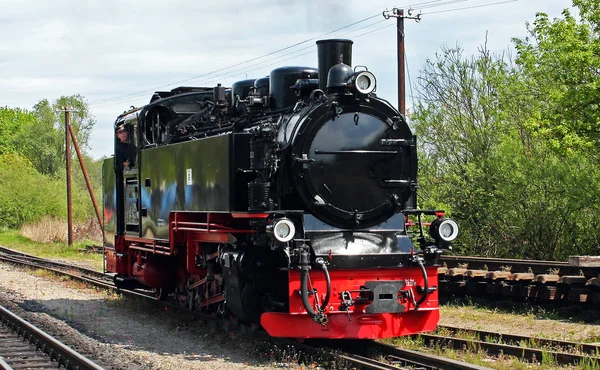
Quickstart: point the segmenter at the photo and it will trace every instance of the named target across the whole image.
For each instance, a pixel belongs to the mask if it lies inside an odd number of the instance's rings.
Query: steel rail
[[[313,340],[315,346],[325,347],[331,350],[331,354],[337,356],[347,362],[361,369],[398,369],[398,366],[405,366],[413,368],[432,370],[444,369],[445,370],[491,370],[486,367],[447,358],[424,352],[400,348],[393,345],[386,344],[378,341],[356,340],[339,340],[333,341]],[[385,359],[385,362],[379,361],[372,358],[374,356],[379,356]]]
[[[0,320],[14,331],[16,331],[26,340],[58,362],[59,366],[62,365],[68,370],[103,370],[103,368],[80,354],[41,330],[16,315],[0,305]]]
[[[54,265],[52,266],[73,270],[77,270],[85,273],[88,275],[99,277],[106,276],[101,272],[83,267],[57,261],[54,261],[39,257],[29,254],[4,247],[0,247],[0,255],[3,254],[22,257],[33,261],[37,261],[40,263],[44,263]]]
[[[573,275],[577,276],[582,271],[586,277],[597,277],[600,273],[600,267],[572,266],[567,262],[561,261],[528,260],[516,259],[495,258],[464,256],[458,256],[442,255],[440,259],[441,263],[445,263],[450,267],[458,267],[459,264],[468,264],[468,269],[484,269],[485,266],[490,271],[499,270],[504,267],[511,266],[511,272],[526,272],[530,269],[535,274],[546,274],[551,269],[558,269],[560,275]]]
[[[0,369],[5,370],[15,370],[9,365],[8,364],[3,357],[0,357]]]
[[[105,279],[92,278],[75,274],[67,271],[46,266],[45,265],[32,262],[18,260],[17,258],[4,256],[0,255],[0,261],[3,261],[27,267],[44,269],[55,273],[67,276],[76,280],[80,280],[81,281],[97,287],[109,290],[115,290],[124,295],[143,298],[149,298],[157,302],[153,294],[138,291],[118,288],[112,281],[108,281]],[[170,305],[166,302],[160,302],[164,305]]]
[[[522,336],[520,335],[509,334],[457,327],[439,325],[438,330],[445,330],[455,334],[460,333],[464,333],[477,338],[486,342],[490,342],[510,344],[532,343],[538,346],[554,349],[559,349],[563,351],[570,351],[578,353],[585,353],[594,356],[600,356],[600,345],[596,344],[584,343],[560,340]]]
[[[375,349],[388,357],[396,361],[403,361],[407,363],[432,369],[457,370],[491,370],[489,368],[482,366],[459,361],[427,353],[406,349],[399,348],[395,346],[386,344],[379,342],[375,342]]]
[[[438,346],[449,347],[459,350],[468,349],[480,349],[485,350],[488,354],[497,355],[503,354],[512,356],[529,361],[541,362],[544,357],[550,356],[559,364],[576,364],[593,363],[597,366],[600,365],[600,357],[594,357],[587,355],[581,355],[554,351],[542,349],[537,349],[513,345],[502,344],[489,342],[430,334],[419,334],[418,336],[424,340],[426,345],[433,347],[440,347]]]
[[[492,343],[485,341],[471,341],[459,338],[428,334],[421,334],[422,338],[431,343],[451,343],[456,349],[471,348],[482,348],[492,354],[504,353],[521,358],[542,360],[542,356],[552,355],[560,364],[571,364],[580,363],[583,359],[600,362],[600,358],[591,358],[575,354],[536,349],[504,344]],[[102,288],[115,290],[126,295],[150,299],[155,302],[159,302],[152,295],[131,290],[117,288],[112,282],[106,282],[105,275],[88,269],[75,267],[64,263],[56,262],[14,251],[9,250],[14,256],[0,256],[0,260],[26,266],[44,269],[71,277]],[[475,335],[479,332],[480,338],[498,341],[502,340],[517,343],[524,341],[545,346],[564,348],[578,349],[590,355],[597,355],[600,350],[600,346],[573,342],[557,341],[546,339],[517,336],[501,335],[497,333],[471,330],[471,334]],[[391,353],[389,348],[385,351],[390,358],[402,359],[407,363],[411,362],[423,366],[457,369],[470,369],[474,367],[463,367],[467,364],[456,361],[457,364],[444,363],[441,367],[436,360],[431,360],[432,354],[420,354],[415,351],[402,350],[398,348],[392,347],[397,352]],[[85,273],[92,271],[105,279],[97,279],[79,275],[59,269],[74,269]],[[160,302],[160,305],[175,308],[180,308],[179,306],[165,302]],[[449,331],[456,332],[464,329],[445,327]],[[192,313],[197,317],[213,319],[202,314]],[[16,256],[23,258],[36,260],[37,262],[19,260]],[[56,265],[61,268],[54,268],[43,265]],[[355,361],[366,361],[356,357]],[[383,362],[376,366],[386,366]],[[418,356],[424,356],[428,359],[422,359]],[[449,359],[440,358],[447,361]],[[354,356],[346,354],[350,357]]]
[[[382,362],[366,357],[358,355],[352,354],[335,354],[333,355],[351,364],[356,367],[361,369],[378,370],[398,370],[398,367],[392,364]]]

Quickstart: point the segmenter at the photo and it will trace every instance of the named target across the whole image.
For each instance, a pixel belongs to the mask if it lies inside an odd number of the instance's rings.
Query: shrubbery
[[[0,154],[0,227],[18,229],[22,224],[37,222],[44,216],[48,216],[66,219],[67,212],[66,189],[64,177],[52,177],[38,173],[29,161],[19,154]],[[94,215],[90,205],[89,196],[85,190],[73,185],[73,215],[76,220],[83,221]]]
[[[531,38],[516,41],[517,57],[512,59],[506,55],[492,55],[483,47],[477,56],[464,57],[461,48],[442,48],[434,60],[428,62],[419,80],[420,101],[411,117],[419,139],[420,148],[420,206],[428,208],[444,208],[457,220],[462,229],[456,249],[465,254],[515,258],[554,259],[565,260],[569,255],[600,254],[600,156],[596,149],[600,142],[600,90],[597,85],[600,77],[600,6],[592,0],[573,0],[582,15],[580,21],[565,11],[562,18],[551,20],[544,14],[538,14],[533,24],[528,26]]]

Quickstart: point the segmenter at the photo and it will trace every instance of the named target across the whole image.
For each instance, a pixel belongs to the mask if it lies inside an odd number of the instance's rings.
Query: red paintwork
[[[161,240],[116,236],[114,250],[106,249],[107,271],[118,273],[122,277],[137,277],[140,282],[152,287],[162,286],[170,280],[176,288],[176,294],[185,296],[186,287],[190,284],[203,292],[204,299],[198,304],[202,307],[217,304],[225,299],[218,279],[207,280],[205,269],[196,267],[196,258],[218,259],[216,244],[231,243],[238,234],[255,232],[250,225],[252,219],[268,217],[268,214],[236,213],[196,213],[172,212],[169,221],[170,226],[169,240]],[[416,312],[411,299],[404,299],[401,303],[407,307],[403,314],[365,314],[364,310],[368,303],[356,304],[350,308],[350,321],[346,311],[340,311],[342,291],[350,291],[354,300],[358,297],[358,290],[368,281],[403,280],[414,295],[414,299],[418,301],[421,296],[416,292],[416,286],[424,286],[423,278],[418,267],[405,268],[356,270],[331,270],[331,297],[326,311],[329,321],[324,327],[316,323],[306,313],[299,294],[300,284],[300,271],[288,271],[288,291],[289,313],[266,313],[261,316],[261,324],[270,335],[276,337],[370,339],[401,336],[434,330],[439,320],[438,293],[434,291]],[[324,300],[326,287],[323,272],[315,269],[310,272],[310,289],[316,288],[320,303]],[[172,276],[168,277],[160,264],[164,257],[177,262]],[[437,267],[427,267],[430,287],[437,286]],[[149,260],[159,265],[150,267]],[[313,302],[314,296],[308,299]]]
[[[164,265],[159,264],[155,261],[150,260],[141,263],[135,262],[132,269],[133,274],[142,284],[152,288],[159,288],[168,285],[171,279],[170,278],[169,272]]]
[[[234,218],[266,218],[270,215],[267,213],[231,213],[231,216]]]
[[[436,328],[439,318],[439,310],[435,309],[421,309],[416,312],[410,312],[402,314],[392,314],[388,313],[368,315],[364,314],[351,314],[351,322],[346,313],[339,313],[328,315],[329,321],[324,327],[316,323],[307,315],[293,315],[282,313],[266,313],[261,316],[261,324],[271,337],[305,338],[358,339],[372,339],[394,337],[409,335],[425,331],[431,331]]]
[[[411,300],[406,299],[401,303],[408,308],[403,314],[364,314],[364,310],[367,304],[356,304],[350,308],[352,320],[348,320],[348,314],[344,311],[339,311],[342,291],[350,291],[354,300],[358,297],[359,292],[352,292],[360,289],[367,281],[404,280],[407,285],[404,289],[412,289],[415,296],[415,300],[419,300],[420,296],[415,289],[417,285],[424,286],[423,278],[419,269],[412,268],[355,270],[330,270],[331,282],[331,297],[326,311],[330,322],[324,327],[316,323],[309,317],[304,308],[299,294],[300,284],[300,273],[296,271],[289,271],[289,286],[288,290],[290,306],[289,314],[279,313],[266,313],[261,316],[261,324],[271,336],[282,337],[313,338],[380,338],[407,335],[435,329],[439,318],[437,291],[430,294],[419,310],[415,311]],[[317,289],[320,302],[324,300],[326,287],[323,272],[313,270],[310,274],[310,280],[313,287]],[[437,286],[437,267],[428,267],[429,287]]]

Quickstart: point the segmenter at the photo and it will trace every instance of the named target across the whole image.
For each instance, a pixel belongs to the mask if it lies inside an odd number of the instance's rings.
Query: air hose
[[[322,259],[318,259],[317,262],[321,267],[324,273],[326,282],[326,296],[324,301],[318,308],[318,312],[315,311],[309,301],[308,290],[308,277],[310,269],[308,262],[309,257],[308,252],[303,252],[301,258],[304,263],[301,264],[300,273],[301,286],[300,289],[301,297],[303,305],[308,314],[314,321],[323,325],[328,322],[326,315],[323,313],[328,304],[330,299],[331,283],[329,273],[325,263]]]
[[[424,279],[424,286],[423,293],[421,297],[417,302],[415,306],[415,310],[418,310],[421,304],[423,304],[426,300],[429,294],[428,278],[426,270],[420,258],[416,258],[416,260],[421,271]]]
[[[321,268],[322,269],[325,276],[326,284],[326,295],[324,301],[321,306],[321,310],[324,311],[328,304],[330,299],[331,287],[331,282],[329,273],[325,261],[321,258],[319,258],[315,261],[320,264]]]

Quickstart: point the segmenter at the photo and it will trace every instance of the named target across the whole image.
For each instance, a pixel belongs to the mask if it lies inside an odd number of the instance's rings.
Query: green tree
[[[18,142],[18,137],[25,127],[33,123],[35,123],[36,119],[34,114],[25,110],[18,108],[0,107],[0,154],[14,152],[17,150]]]
[[[29,122],[24,127],[18,138],[18,150],[29,159],[40,173],[55,175],[59,169],[64,169],[65,161],[65,120],[64,107],[68,107],[72,110],[71,123],[81,149],[86,150],[95,120],[90,111],[89,106],[84,97],[80,95],[62,96],[51,103],[44,98],[34,106],[33,111],[36,119]]]
[[[529,34],[527,38],[514,40],[518,55],[516,60],[521,77],[520,84],[522,91],[536,101],[539,115],[529,122],[529,127],[547,140],[553,149],[569,154],[580,149],[590,150],[600,143],[600,7],[596,0],[574,0],[573,3],[579,10],[581,18],[579,22],[568,10],[563,10],[563,17],[552,20],[544,13],[538,13],[533,24],[527,24]]]
[[[462,231],[457,248],[462,252],[475,255],[551,259],[565,259],[569,254],[599,253],[600,232],[590,224],[598,224],[600,213],[600,174],[595,160],[580,149],[573,148],[567,156],[564,151],[551,150],[556,142],[541,134],[537,125],[548,103],[529,93],[523,86],[529,82],[529,76],[502,56],[491,56],[483,47],[475,57],[464,57],[460,48],[443,48],[422,72],[418,88],[421,100],[411,118],[420,142],[420,199],[422,208],[446,208],[459,223]]]
[[[419,102],[411,118],[420,143],[420,182],[421,206],[428,208],[443,208],[461,222],[462,229],[468,231],[462,233],[461,240],[471,253],[484,254],[497,253],[498,244],[496,234],[492,229],[496,220],[493,210],[498,205],[494,202],[499,175],[494,167],[495,150],[505,128],[498,95],[498,88],[506,79],[506,65],[502,56],[494,57],[483,47],[476,56],[465,58],[460,47],[451,48],[445,47],[436,56],[436,60],[428,61],[418,81]]]

